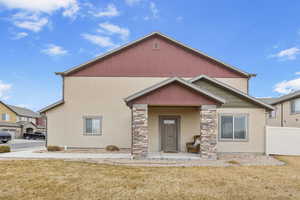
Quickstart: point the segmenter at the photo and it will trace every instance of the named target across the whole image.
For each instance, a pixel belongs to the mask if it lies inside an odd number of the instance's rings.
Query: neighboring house
[[[278,98],[262,98],[261,100],[271,105],[275,108],[274,110],[269,112],[267,121],[267,125],[273,126],[290,127],[300,127],[300,91],[297,91],[292,93],[282,96]]]
[[[21,138],[25,132],[32,132],[36,131],[45,132],[45,119],[44,119],[37,113],[29,109],[11,105],[5,104],[6,103],[0,101],[0,130],[10,132],[13,136],[15,138]]]
[[[248,94],[249,80],[253,75],[219,61],[160,33],[153,33],[101,56],[93,60],[63,72],[56,73],[63,78],[63,99],[39,111],[46,114],[47,120],[48,145],[66,146],[72,148],[104,148],[108,145],[115,145],[121,148],[129,148],[135,157],[144,157],[150,152],[186,152],[186,142],[193,142],[193,135],[201,135],[200,144],[200,156],[207,158],[215,158],[218,152],[248,152],[265,153],[265,137],[266,113],[274,108]]]

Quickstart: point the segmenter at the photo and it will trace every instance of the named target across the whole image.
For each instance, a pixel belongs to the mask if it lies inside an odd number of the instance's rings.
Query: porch
[[[154,106],[143,104],[134,104],[132,108],[132,145],[131,152],[134,158],[163,159],[179,158],[186,159],[204,158],[205,159],[217,159],[217,151],[216,147],[217,141],[217,121],[216,106],[212,105],[192,106],[188,107],[184,106]],[[196,154],[191,153],[187,153],[186,143],[193,142],[193,137],[196,135],[200,135],[200,141],[199,139],[200,149]]]
[[[126,104],[132,109],[132,145],[131,152],[134,158],[141,158],[148,157],[149,153],[168,152],[186,152],[186,143],[193,141],[193,136],[200,135],[199,141],[200,145],[199,153],[202,158],[209,159],[216,159],[217,155],[216,142],[217,144],[217,119],[216,108],[226,101],[221,98],[216,96],[182,79],[174,77],[164,81],[130,96],[125,99]]]

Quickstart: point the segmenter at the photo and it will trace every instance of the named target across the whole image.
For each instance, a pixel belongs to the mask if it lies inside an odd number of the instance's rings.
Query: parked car
[[[45,140],[45,134],[40,132],[34,132],[32,133],[24,133],[23,137],[25,138],[23,139],[30,139],[28,140],[32,139],[37,140],[35,139]]]
[[[12,137],[11,136],[8,132],[1,131],[0,134],[0,143],[6,143],[11,140]]]

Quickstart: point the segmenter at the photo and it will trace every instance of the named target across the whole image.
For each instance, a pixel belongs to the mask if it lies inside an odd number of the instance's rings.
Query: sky
[[[29,108],[36,111],[60,99],[62,95],[62,85],[61,78],[54,73],[61,72],[90,60],[108,51],[155,31],[161,32],[169,36],[224,62],[248,72],[258,74],[250,82],[250,95],[257,97],[275,97],[289,93],[300,88],[300,1],[295,0],[285,1],[261,0],[188,0],[75,0],[0,0],[0,100],[10,104]]]

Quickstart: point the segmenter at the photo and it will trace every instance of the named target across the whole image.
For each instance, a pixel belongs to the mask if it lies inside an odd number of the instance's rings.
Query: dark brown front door
[[[165,152],[178,152],[179,150],[179,117],[173,116],[175,117],[169,116],[171,117],[164,116],[162,117],[160,117],[160,125],[161,145],[161,150]]]

